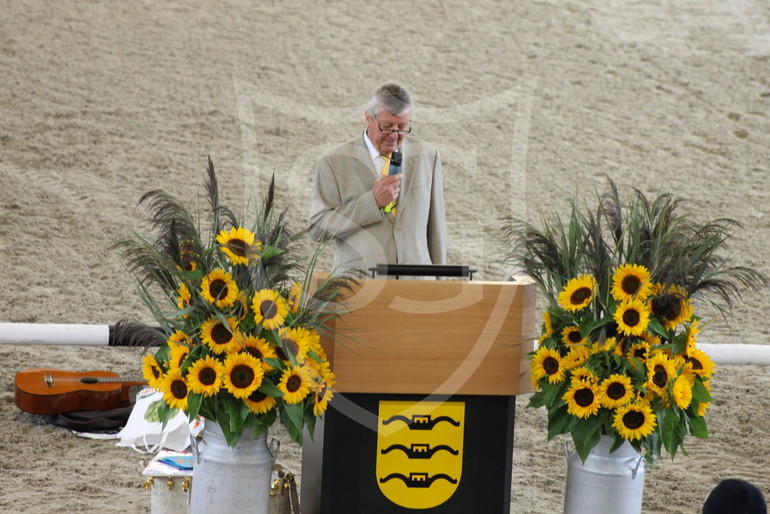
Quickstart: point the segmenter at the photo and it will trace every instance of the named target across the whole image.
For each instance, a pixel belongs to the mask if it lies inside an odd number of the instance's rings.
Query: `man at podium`
[[[364,115],[365,129],[360,135],[327,151],[319,159],[309,212],[309,235],[315,242],[334,240],[334,269],[337,273],[352,270],[367,271],[378,264],[446,264],[446,235],[442,167],[438,150],[429,144],[410,137],[413,105],[410,93],[400,84],[386,83],[373,93]]]

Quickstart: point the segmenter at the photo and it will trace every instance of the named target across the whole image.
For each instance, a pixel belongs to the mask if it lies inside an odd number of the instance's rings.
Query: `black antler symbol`
[[[381,420],[384,426],[396,421],[402,421],[407,425],[410,430],[432,430],[439,422],[447,422],[456,427],[460,426],[460,422],[448,416],[440,416],[436,418],[433,418],[429,415],[413,415],[412,418],[408,418],[402,415],[395,415],[387,419]]]
[[[458,481],[446,474],[437,474],[429,477],[427,473],[410,473],[409,477],[406,476],[400,473],[392,473],[387,476],[379,479],[381,484],[393,479],[401,479],[408,488],[429,488],[433,482],[439,479],[443,479],[455,485]]]
[[[459,451],[454,449],[447,445],[439,445],[431,448],[429,444],[413,444],[408,449],[405,445],[399,444],[394,444],[386,448],[381,450],[381,454],[386,454],[395,450],[401,450],[410,459],[429,459],[436,453],[443,450],[455,455],[459,455]]]

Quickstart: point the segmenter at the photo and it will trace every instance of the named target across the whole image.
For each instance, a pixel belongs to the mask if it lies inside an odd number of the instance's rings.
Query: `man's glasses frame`
[[[390,128],[385,130],[376,119],[376,115],[372,115],[372,118],[380,131],[381,132],[388,135],[395,133],[397,135],[405,135],[411,133],[412,129],[411,124],[405,129],[394,129]]]

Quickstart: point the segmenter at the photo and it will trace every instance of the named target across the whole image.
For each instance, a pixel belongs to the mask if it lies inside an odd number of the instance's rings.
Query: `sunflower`
[[[645,403],[635,403],[633,402],[617,408],[613,417],[613,426],[624,439],[631,440],[640,439],[648,436],[653,432],[657,424],[657,419],[650,406]]]
[[[686,292],[682,287],[674,284],[667,287],[663,284],[658,283],[653,286],[650,299],[650,307],[653,314],[664,323],[667,330],[672,330],[681,323],[685,322],[691,319],[693,314],[693,309]]]
[[[633,335],[638,336],[645,332],[649,321],[650,312],[644,302],[635,298],[623,301],[619,304],[613,316],[614,319],[618,326],[618,330],[625,335]]]
[[[697,334],[700,332],[698,320],[694,320],[687,328],[686,335],[686,347],[688,351],[695,349],[696,345]]]
[[[569,389],[561,398],[567,403],[567,412],[579,418],[587,418],[596,414],[601,406],[599,400],[597,386],[589,382],[582,381],[573,381]]]
[[[599,398],[602,406],[608,408],[613,409],[628,403],[634,396],[634,392],[630,377],[618,374],[612,374],[610,377],[602,381],[599,388]]]
[[[547,310],[543,312],[543,319],[544,335],[549,338],[553,333],[553,325],[551,315]]]
[[[169,342],[169,360],[168,362],[170,367],[177,370],[181,370],[185,360],[190,353],[190,348],[182,344],[174,342]]]
[[[557,351],[543,346],[541,346],[536,352],[531,362],[531,372],[533,383],[539,383],[540,379],[547,377],[550,384],[558,383],[564,380],[565,376],[565,367],[563,366],[561,357]]]
[[[239,290],[237,285],[233,279],[232,274],[220,268],[213,270],[204,277],[201,282],[201,294],[208,302],[219,308],[224,308],[233,305],[237,299],[239,294]]]
[[[566,326],[562,331],[562,342],[567,345],[583,345],[587,343],[587,340],[581,335],[580,330],[577,326]]]
[[[634,359],[639,359],[643,364],[647,360],[650,350],[650,343],[643,340],[639,340],[639,341],[632,343],[627,352],[627,360],[633,364]]]
[[[168,337],[167,342],[170,344],[181,344],[185,345],[189,347],[193,345],[191,338],[184,332],[180,330],[176,330]]]
[[[162,391],[164,400],[171,408],[176,408],[186,410],[188,406],[188,394],[189,392],[188,385],[181,373],[177,370],[172,369],[162,380],[160,390]]]
[[[231,263],[235,265],[248,265],[250,260],[258,258],[261,247],[261,242],[255,239],[255,235],[244,227],[232,228],[228,231],[223,229],[217,236],[216,241],[221,245],[220,248],[228,257]]]
[[[302,401],[311,392],[312,384],[305,370],[302,366],[295,366],[284,371],[277,385],[277,386],[284,394],[283,398],[285,403],[290,404],[296,404]]]
[[[299,282],[294,282],[289,292],[287,299],[289,310],[293,313],[297,313],[301,305],[302,291],[302,284]]]
[[[687,352],[685,359],[694,373],[706,379],[710,378],[714,371],[715,367],[714,363],[708,355],[700,349],[694,348]]]
[[[276,400],[271,396],[265,394],[258,390],[256,390],[247,397],[242,399],[251,412],[258,414],[264,414],[276,407]]]
[[[672,396],[677,406],[683,409],[689,407],[693,397],[692,389],[693,383],[684,373],[675,379],[672,391]]]
[[[616,352],[617,347],[622,345],[618,345],[615,337],[608,337],[602,342],[597,341],[591,344],[590,349],[591,356],[603,352]]]
[[[251,395],[254,391],[258,389],[262,382],[264,374],[261,362],[247,353],[232,354],[227,356],[224,362],[224,368],[223,383],[225,388],[236,398],[243,399]]]
[[[333,378],[331,381],[323,380],[316,388],[314,392],[314,398],[313,411],[314,415],[318,416],[322,414],[326,411],[329,402],[333,396],[333,391],[332,387],[333,383]]]
[[[647,373],[648,379],[647,383],[651,389],[660,395],[665,397],[667,386],[676,374],[676,370],[675,363],[664,353],[656,353],[649,358],[647,362]]]
[[[275,368],[263,360],[268,358],[277,359],[278,357],[274,348],[267,340],[251,335],[247,335],[243,341],[243,348],[242,352],[248,353],[259,361],[260,361],[264,372],[268,373],[272,372]]]
[[[616,300],[621,301],[636,298],[642,300],[646,299],[652,288],[652,284],[650,281],[650,272],[643,266],[632,264],[625,264],[618,267],[613,275],[611,293]]]
[[[262,324],[266,329],[271,330],[278,328],[283,324],[288,313],[288,307],[285,301],[281,296],[279,292],[271,289],[262,289],[255,294],[252,301],[252,309],[254,313],[255,321]]]
[[[598,377],[591,371],[584,367],[579,367],[572,371],[571,378],[572,382],[578,381],[582,381],[597,384],[599,381]]]
[[[218,317],[214,317],[203,323],[201,330],[201,340],[215,353],[219,354],[235,352],[240,349],[241,345],[237,327],[237,321],[232,317],[227,319],[227,324],[223,323]]]
[[[161,383],[164,377],[165,373],[163,369],[153,354],[146,354],[142,360],[142,372],[143,376],[147,381],[149,386],[155,389],[161,389]]]
[[[249,302],[247,293],[241,290],[235,303],[234,313],[236,314],[241,321],[245,319],[249,312]]]
[[[562,360],[563,367],[567,370],[570,370],[582,366],[587,361],[591,354],[590,349],[585,346],[573,346]]]
[[[222,379],[224,372],[224,365],[212,356],[207,356],[194,362],[188,369],[187,379],[190,389],[194,393],[201,394],[205,396],[211,396],[219,392],[222,384]]]
[[[181,282],[177,290],[177,305],[179,309],[185,309],[191,305],[191,294],[185,282]]]
[[[280,340],[280,346],[276,348],[276,353],[280,359],[287,362],[302,363],[306,362],[309,343],[307,338],[309,334],[307,330],[300,328],[293,328],[281,327],[278,332],[278,336]]]
[[[546,310],[542,313],[543,319],[543,325],[541,333],[537,342],[541,343],[553,335],[553,326],[550,312]]]
[[[198,243],[192,240],[184,240],[179,242],[179,252],[183,271],[195,271],[197,268],[198,260],[200,257]]]
[[[559,294],[558,299],[559,305],[564,309],[568,311],[578,311],[589,305],[593,299],[596,287],[596,281],[593,276],[585,274],[569,280],[567,284]]]

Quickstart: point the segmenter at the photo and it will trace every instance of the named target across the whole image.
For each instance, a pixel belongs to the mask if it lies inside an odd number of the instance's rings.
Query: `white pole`
[[[63,324],[31,323],[0,323],[0,344],[37,344],[62,345],[105,346],[109,344],[110,336],[109,325]]]
[[[697,347],[709,355],[709,356],[715,364],[740,365],[759,365],[770,366],[770,345],[756,344],[714,344],[698,343]]]
[[[38,344],[61,345],[104,346],[110,344],[110,325],[62,324],[34,323],[14,323],[0,322],[0,344]],[[723,343],[717,344],[699,343],[698,348],[705,352],[718,365],[757,365],[770,366],[770,345],[760,344],[733,344]]]

